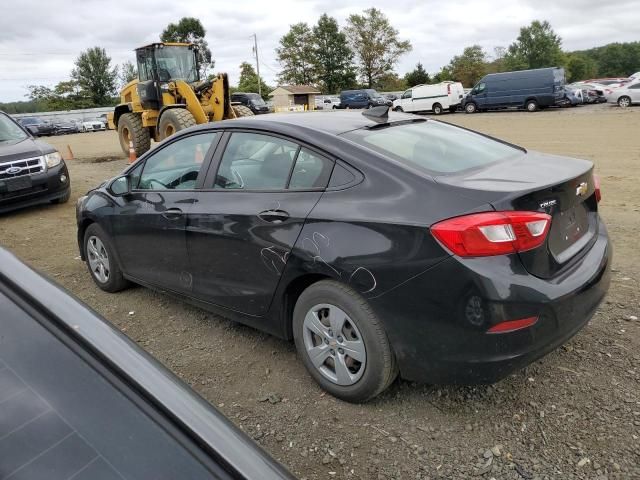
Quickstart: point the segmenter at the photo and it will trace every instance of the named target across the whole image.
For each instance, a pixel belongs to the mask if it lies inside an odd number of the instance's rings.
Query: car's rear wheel
[[[525,103],[525,107],[528,112],[534,112],[538,110],[538,105],[537,101],[533,100],[529,100]]]
[[[398,106],[394,108],[394,111],[398,112],[402,112],[404,111],[402,107],[400,106]]]
[[[129,283],[124,277],[116,259],[113,247],[110,239],[101,227],[97,224],[93,223],[86,229],[84,237],[84,248],[87,266],[96,285],[102,290],[113,293],[121,290],[127,287]]]
[[[349,402],[364,402],[374,397],[386,389],[396,377],[398,372],[394,354],[383,326],[365,299],[349,287],[332,280],[323,280],[308,287],[300,296],[295,307],[293,317],[293,330],[296,347],[306,368],[319,385],[334,396]]]
[[[619,98],[617,102],[619,107],[624,108],[626,108],[630,106],[631,105],[631,101],[630,97],[626,96],[623,96]]]
[[[468,114],[476,113],[478,109],[476,104],[472,102],[465,104],[465,112]]]
[[[435,103],[433,106],[433,112],[435,115],[439,115],[442,114],[443,110],[442,106],[438,103]]]

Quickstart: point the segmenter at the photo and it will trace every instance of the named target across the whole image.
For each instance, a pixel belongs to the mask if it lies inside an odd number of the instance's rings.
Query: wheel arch
[[[118,123],[120,118],[123,114],[129,113],[133,113],[133,109],[132,109],[130,104],[126,103],[125,104],[121,104],[117,105],[114,109],[113,123],[117,130]]]
[[[86,260],[86,252],[84,242],[84,238],[87,228],[96,221],[90,218],[84,218],[78,226],[77,232],[77,236],[81,259],[84,261]]]
[[[282,294],[282,308],[280,313],[282,326],[283,326],[284,338],[290,341],[293,339],[293,313],[296,303],[302,292],[312,285],[320,281],[333,279],[330,276],[317,273],[307,273],[292,279],[285,287]]]

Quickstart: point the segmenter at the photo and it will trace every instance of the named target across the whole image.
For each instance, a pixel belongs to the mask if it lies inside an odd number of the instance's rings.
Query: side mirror
[[[112,181],[108,188],[109,192],[113,195],[117,197],[122,197],[131,194],[131,183],[130,178],[127,174],[122,176],[118,177]]]

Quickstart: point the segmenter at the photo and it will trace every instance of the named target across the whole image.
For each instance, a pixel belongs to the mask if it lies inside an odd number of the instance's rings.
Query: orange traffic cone
[[[129,159],[128,163],[131,164],[135,162],[136,160],[136,155],[132,140],[129,143]]]
[[[74,158],[74,157],[73,153],[69,144],[68,144],[65,152],[62,153],[62,156],[65,161],[68,160],[73,160]]]
[[[196,147],[195,158],[195,162],[199,164],[203,163],[204,159],[204,156],[201,145],[197,143]]]

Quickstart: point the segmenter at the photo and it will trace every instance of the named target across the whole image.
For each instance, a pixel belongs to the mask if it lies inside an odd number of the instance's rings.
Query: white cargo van
[[[464,94],[464,90],[461,82],[442,82],[438,84],[426,85],[417,85],[405,91],[400,98],[393,102],[393,109],[397,111],[411,112],[428,111],[433,111],[434,114],[438,115],[447,110],[451,112],[455,112],[462,101]]]

